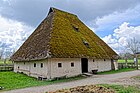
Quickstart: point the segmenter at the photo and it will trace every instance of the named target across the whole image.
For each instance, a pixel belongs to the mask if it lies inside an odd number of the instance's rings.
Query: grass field
[[[27,75],[11,72],[0,72],[0,86],[4,87],[4,90],[9,90],[13,89],[22,88],[34,86],[46,85],[54,83],[62,82],[66,82],[76,80],[86,78],[82,76],[73,77],[65,79],[54,81],[39,81],[36,79],[31,77],[25,76]]]
[[[123,72],[133,71],[137,69],[134,68],[123,68],[125,69],[115,70],[102,72],[98,72],[97,74],[113,74]]]
[[[116,91],[116,93],[140,93],[140,89],[133,86],[129,86],[117,85],[111,85],[105,84],[101,84],[98,86],[103,86],[107,88],[110,88]]]
[[[12,61],[9,61],[9,59],[6,59],[6,64],[12,64]],[[4,64],[4,60],[2,59],[0,59],[0,64]]]
[[[125,63],[125,60],[124,59],[120,59],[119,58],[118,63]],[[131,63],[135,61],[133,59],[129,59],[127,60],[129,64],[131,61]],[[138,61],[140,64],[140,59]]]
[[[60,80],[56,81],[38,81],[37,79],[30,77],[27,76],[27,75],[11,72],[0,72],[0,86],[4,87],[4,90],[9,90],[13,89],[22,88],[34,86],[46,85],[54,83],[65,82],[76,80],[82,79],[86,77],[80,76],[74,77]],[[118,71],[114,71],[100,72],[96,74],[111,74],[123,72],[130,71],[132,71],[136,69],[127,68],[126,69],[116,70]]]

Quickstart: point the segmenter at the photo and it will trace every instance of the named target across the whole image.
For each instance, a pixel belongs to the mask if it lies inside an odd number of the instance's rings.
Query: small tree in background
[[[134,56],[134,64],[136,64],[137,66],[137,70],[138,68],[138,64],[137,55],[136,53],[138,53],[140,48],[140,42],[138,41],[134,38],[132,39],[129,41],[128,40],[127,47],[133,54]]]
[[[2,59],[3,53],[2,49],[0,52],[0,59]]]
[[[138,51],[139,53],[140,46],[140,42],[138,41],[134,38],[131,39],[127,42],[127,46],[126,47],[135,55]]]

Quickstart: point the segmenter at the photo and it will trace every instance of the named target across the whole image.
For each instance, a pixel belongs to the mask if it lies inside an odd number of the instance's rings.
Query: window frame
[[[83,40],[83,44],[88,48],[90,48],[90,47],[89,43],[85,40]]]
[[[71,61],[71,67],[74,67],[75,66],[73,61],[72,63]]]
[[[43,62],[42,64],[41,62],[40,67],[43,68],[44,66]]]
[[[34,63],[34,68],[37,67],[36,63]]]
[[[58,63],[58,68],[62,68],[62,63]]]
[[[72,26],[73,28],[76,32],[80,32],[78,27],[74,26]]]

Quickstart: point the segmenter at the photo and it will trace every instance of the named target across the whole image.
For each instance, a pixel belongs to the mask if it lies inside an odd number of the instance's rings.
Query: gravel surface
[[[103,75],[94,75],[91,77],[84,79],[75,81],[60,83],[50,85],[42,86],[33,87],[21,89],[12,90],[10,91],[0,92],[1,93],[44,93],[48,91],[53,91],[61,89],[72,88],[77,86],[81,86],[95,84],[115,84],[130,85],[136,85],[140,86],[140,82],[138,82],[133,79],[131,79],[131,77],[140,75],[140,70],[134,70],[136,71],[124,72],[115,74]]]

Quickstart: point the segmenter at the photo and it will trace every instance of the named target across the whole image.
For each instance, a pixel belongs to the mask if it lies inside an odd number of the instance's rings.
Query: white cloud
[[[134,24],[135,24],[139,23],[140,19],[138,18],[140,18],[140,14],[139,9],[140,11],[140,5],[135,6],[134,8],[130,8],[126,10],[121,12],[117,12],[115,11],[112,13],[108,15],[106,15],[100,18],[99,16],[96,20],[97,21],[94,20],[90,22],[93,23],[95,21],[96,27],[98,27],[94,30],[98,31],[103,31],[107,29],[113,28],[114,29],[118,26],[124,22],[128,22]]]
[[[83,0],[60,0],[59,2],[56,0],[0,0],[0,3],[3,8],[1,14],[9,18],[14,18],[12,19],[20,20],[34,26],[36,26],[40,20],[44,19],[43,18],[46,14],[49,8],[53,6],[54,7],[73,13],[79,16],[84,22],[88,22],[92,20],[97,18],[98,17],[102,17],[106,15],[112,14],[114,11],[121,12],[126,10],[127,9],[132,8],[139,4],[140,4],[140,0],[86,0],[86,2]],[[11,11],[13,12],[8,12]]]
[[[125,22],[124,23],[119,26],[119,27],[114,30],[114,34],[112,35],[104,36],[106,37],[102,38],[108,45],[109,43],[110,48],[111,47],[119,53],[120,52],[121,52],[125,51],[127,43],[129,40],[135,37],[137,41],[139,41],[140,43],[140,26],[134,26],[136,27],[132,26],[129,26],[129,23]]]
[[[124,47],[127,46],[127,38],[125,37],[120,37],[118,40],[119,45],[124,46]]]
[[[32,32],[33,31],[33,27],[29,26],[28,26],[25,24],[24,23],[9,19],[5,18],[0,15],[0,27],[1,25],[0,30],[0,46],[1,50],[3,48],[8,50],[9,49],[15,49],[19,48],[19,47]]]
[[[114,30],[114,34],[113,34],[117,39],[118,37],[118,39],[123,37],[124,38],[127,40],[132,39],[134,37],[138,40],[140,40],[140,26],[135,26],[137,27],[131,26],[129,26],[129,23],[125,22],[120,26],[118,26],[120,27]]]
[[[10,0],[2,0],[2,1],[6,2]]]
[[[104,41],[105,42],[112,48],[114,49],[112,50],[114,50],[118,53],[120,52],[118,51],[117,50],[119,46],[118,41],[117,39],[112,37],[112,35],[107,35],[109,36],[106,36],[102,38]]]
[[[117,42],[117,40],[112,38],[112,35],[107,35],[109,36],[105,36],[103,39],[104,41],[110,44],[116,42]]]
[[[8,4],[9,5],[11,5],[11,2],[14,2],[14,0],[1,0],[4,2]]]

